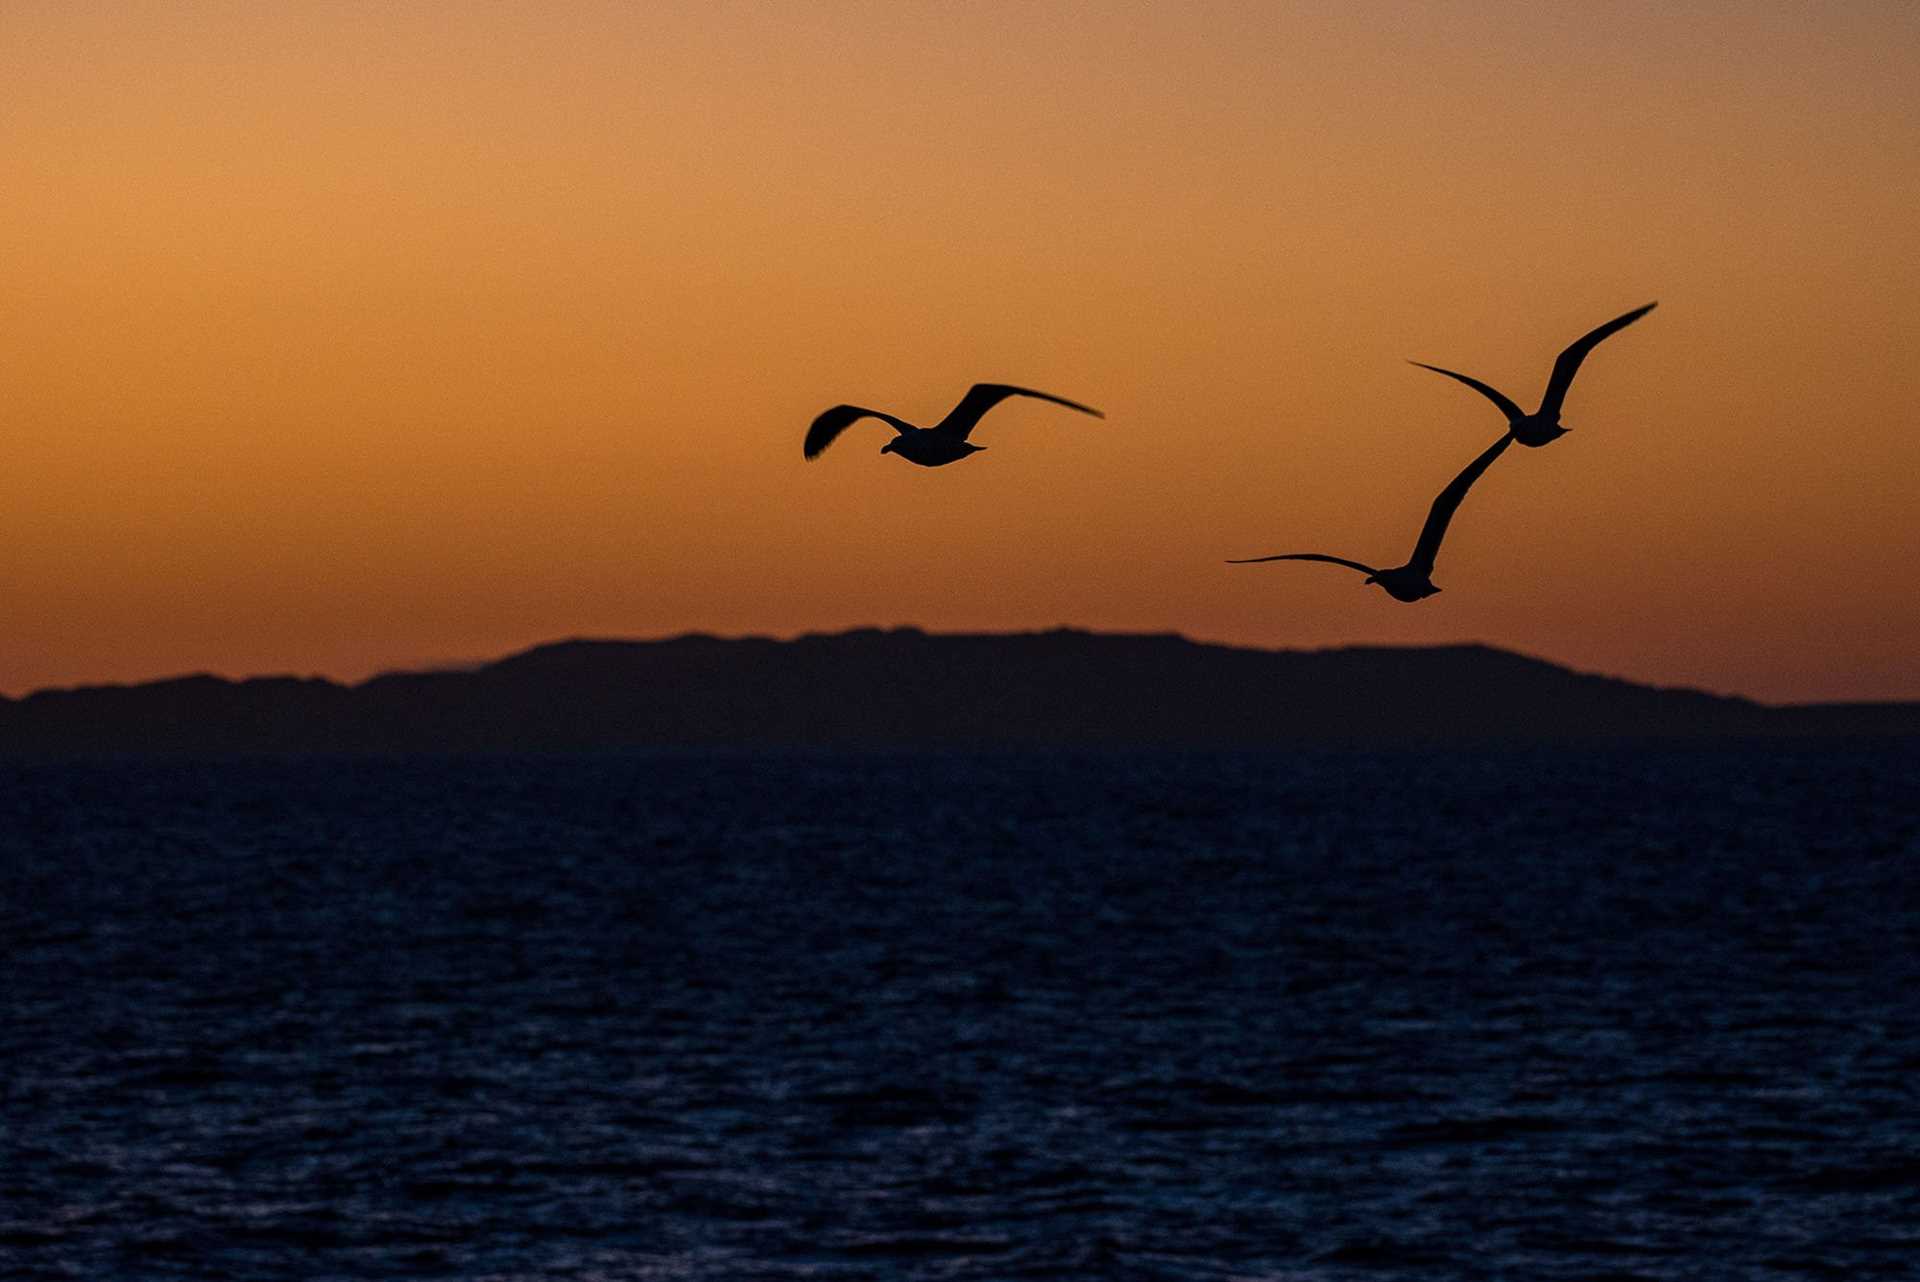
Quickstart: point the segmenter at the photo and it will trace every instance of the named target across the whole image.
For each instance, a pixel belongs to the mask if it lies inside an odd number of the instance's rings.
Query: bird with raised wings
[[[1333,563],[1365,573],[1367,584],[1377,584],[1397,601],[1414,603],[1441,591],[1431,580],[1440,544],[1451,520],[1472,485],[1516,438],[1509,432],[1480,454],[1441,491],[1433,502],[1410,559],[1404,566],[1381,569],[1350,559],[1318,553],[1298,553],[1230,560],[1233,565],[1294,559]]]
[[[1572,381],[1586,355],[1602,341],[1650,312],[1658,304],[1650,303],[1611,320],[1587,333],[1566,347],[1557,358],[1539,409],[1529,415],[1509,398],[1483,381],[1455,371],[1418,361],[1410,363],[1454,379],[1476,390],[1493,402],[1507,419],[1512,436],[1522,444],[1531,447],[1543,446],[1569,431],[1560,421],[1562,404]]]
[[[862,418],[876,418],[891,426],[897,435],[879,451],[894,454],[920,466],[936,467],[955,462],[985,448],[968,442],[969,434],[988,411],[1010,396],[1028,397],[1050,402],[1102,419],[1102,411],[1052,394],[1009,385],[984,383],[974,385],[939,423],[923,429],[885,412],[852,405],[837,405],[821,413],[810,425],[802,448],[805,459],[816,459],[847,427]]]

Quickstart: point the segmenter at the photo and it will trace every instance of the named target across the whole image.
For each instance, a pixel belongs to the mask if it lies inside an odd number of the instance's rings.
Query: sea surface
[[[1920,745],[1243,754],[689,754],[0,766],[0,1278],[246,1279],[1866,1279],[1920,1277]]]

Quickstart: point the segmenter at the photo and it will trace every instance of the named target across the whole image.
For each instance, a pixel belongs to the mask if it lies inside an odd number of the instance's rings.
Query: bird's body
[[[864,417],[876,418],[892,426],[897,436],[880,450],[924,467],[939,467],[962,459],[985,448],[973,444],[966,438],[986,412],[1012,395],[1048,401],[1102,419],[1102,411],[1047,393],[1003,384],[976,384],[940,422],[929,428],[918,427],[888,413],[852,405],[836,405],[815,418],[805,438],[802,455],[810,460],[819,456],[849,425]]]
[[[1229,561],[1236,564],[1255,563],[1292,559],[1324,562],[1345,566],[1366,574],[1365,583],[1379,585],[1394,599],[1409,603],[1420,601],[1442,590],[1431,581],[1438,550],[1452,517],[1473,484],[1516,438],[1509,432],[1473,460],[1435,497],[1409,562],[1399,567],[1379,568],[1345,558],[1317,553],[1282,554]]]
[[[1508,397],[1480,380],[1458,372],[1418,361],[1410,363],[1454,379],[1476,390],[1495,404],[1506,418],[1513,438],[1527,447],[1541,447],[1569,431],[1559,420],[1565,395],[1584,358],[1601,341],[1650,312],[1658,304],[1650,303],[1614,319],[1587,333],[1564,349],[1557,359],[1539,409],[1529,414]]]
[[[934,430],[907,427],[893,441],[882,447],[881,454],[891,453],[918,465],[926,467],[939,467],[957,461],[985,448]]]

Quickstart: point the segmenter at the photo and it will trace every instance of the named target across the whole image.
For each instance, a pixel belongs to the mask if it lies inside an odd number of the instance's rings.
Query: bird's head
[[[896,437],[895,439],[889,441],[881,448],[880,453],[883,455],[895,452],[897,446],[900,438]]]

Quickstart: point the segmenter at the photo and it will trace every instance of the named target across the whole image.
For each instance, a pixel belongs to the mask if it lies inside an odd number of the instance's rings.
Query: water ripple
[[[1873,750],[1811,749],[1393,754],[838,757],[668,754],[529,760],[310,761],[7,768],[0,829],[0,1063],[0,1276],[32,1278],[903,1279],[1744,1279],[1909,1276],[1920,1244],[1920,912],[1920,748]]]

